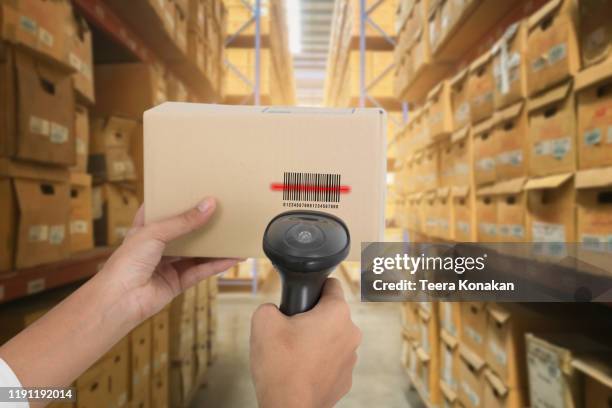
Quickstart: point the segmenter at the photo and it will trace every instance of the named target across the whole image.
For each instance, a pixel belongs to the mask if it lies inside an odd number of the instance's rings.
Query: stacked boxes
[[[195,337],[196,287],[187,290],[172,301],[170,308],[170,332],[174,334],[170,339],[170,396],[171,406],[182,406],[188,398],[194,385],[195,363],[196,365],[195,355],[196,351],[195,346]]]
[[[170,322],[170,314],[167,307],[151,319],[152,329],[152,371],[151,394],[151,407],[156,408],[169,408],[169,362]]]

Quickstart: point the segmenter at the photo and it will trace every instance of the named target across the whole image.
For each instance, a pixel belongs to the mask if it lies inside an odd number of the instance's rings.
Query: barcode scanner
[[[307,311],[313,308],[320,298],[323,286],[328,276],[338,264],[346,258],[350,249],[350,236],[348,228],[340,218],[322,212],[312,211],[290,211],[279,214],[271,220],[266,228],[263,239],[263,251],[281,275],[282,283],[282,290],[280,311],[286,315],[290,316]]]

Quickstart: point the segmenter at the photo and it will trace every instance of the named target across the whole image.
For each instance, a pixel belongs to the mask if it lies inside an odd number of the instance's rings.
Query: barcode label
[[[285,172],[283,180],[283,200],[290,201],[327,202],[339,202],[343,186],[342,187],[340,174],[301,173],[295,172]]]

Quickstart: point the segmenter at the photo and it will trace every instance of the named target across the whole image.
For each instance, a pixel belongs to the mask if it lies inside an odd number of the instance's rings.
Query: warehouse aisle
[[[347,286],[346,292],[352,307],[354,321],[363,330],[364,339],[359,355],[359,361],[355,371],[353,389],[336,407],[353,408],[377,406],[389,408],[421,408],[422,406],[416,394],[408,389],[408,378],[404,371],[398,358],[401,346],[400,331],[400,310],[395,304],[361,304],[358,298],[350,293]],[[219,296],[219,318],[218,359],[210,369],[208,386],[199,393],[194,400],[192,407],[203,407],[256,408],[255,398],[249,372],[248,358],[248,344],[251,314],[260,303],[268,301],[276,301],[278,297],[278,284],[271,283],[266,293],[254,297],[246,293],[223,294]]]

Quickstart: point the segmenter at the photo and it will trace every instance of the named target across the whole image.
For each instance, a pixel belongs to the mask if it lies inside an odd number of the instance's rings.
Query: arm
[[[48,313],[0,348],[0,358],[4,359],[13,370],[24,387],[64,387],[70,384],[134,327],[160,310],[181,292],[207,277],[225,270],[239,261],[232,259],[169,259],[162,257],[163,251],[168,242],[204,226],[213,213],[216,205],[214,199],[206,199],[193,209],[174,217],[144,226],[142,206],[136,217],[133,226],[122,244],[109,259],[100,272]]]
[[[255,313],[252,320],[251,335],[251,371],[260,408],[326,408],[334,406],[352,387],[352,372],[357,360],[356,351],[361,341],[361,331],[352,323],[349,306],[345,300],[339,281],[335,279],[328,279],[318,304],[310,311],[290,317],[284,315],[272,304],[262,305]]]

